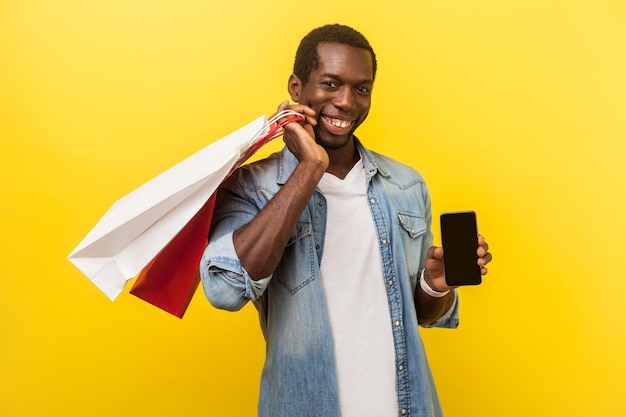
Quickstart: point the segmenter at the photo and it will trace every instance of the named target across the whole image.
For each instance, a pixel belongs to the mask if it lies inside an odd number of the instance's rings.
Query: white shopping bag
[[[133,191],[116,202],[67,258],[113,301],[123,291],[126,281],[136,276],[177,234],[207,202],[224,179],[255,152],[258,148],[281,134],[282,128],[286,123],[304,120],[301,115],[292,111],[283,111],[268,119],[262,116],[236,131],[209,145]]]

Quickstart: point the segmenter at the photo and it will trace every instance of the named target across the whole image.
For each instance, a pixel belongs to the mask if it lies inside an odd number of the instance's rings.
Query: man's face
[[[371,94],[373,86],[373,64],[370,52],[361,48],[335,43],[320,43],[317,48],[320,61],[319,67],[313,70],[306,85],[302,85],[294,75],[290,80],[289,89],[293,100],[306,105],[315,110],[318,123],[315,129],[316,141],[322,146],[328,149],[338,149],[351,142],[352,136],[357,127],[364,121],[368,114],[371,104]]]

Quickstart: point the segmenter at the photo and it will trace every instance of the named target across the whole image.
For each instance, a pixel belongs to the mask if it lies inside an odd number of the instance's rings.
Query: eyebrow
[[[322,73],[321,76],[324,77],[332,78],[336,80],[340,80],[343,81],[343,78],[336,74],[332,73]],[[356,84],[373,84],[374,80],[370,78],[363,78],[356,81]]]

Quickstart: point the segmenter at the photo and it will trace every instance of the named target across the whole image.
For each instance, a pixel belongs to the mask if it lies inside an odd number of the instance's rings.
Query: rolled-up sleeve
[[[263,294],[272,276],[254,281],[242,266],[240,261],[236,254],[231,232],[222,236],[208,245],[203,255],[200,266],[200,274],[204,291],[207,298],[214,307],[231,311],[239,310],[250,300],[254,300]]]
[[[254,301],[263,294],[272,276],[254,281],[243,267],[235,250],[233,239],[233,233],[251,221],[272,196],[274,191],[270,192],[266,188],[254,182],[254,176],[244,168],[238,170],[220,186],[216,199],[208,245],[203,254],[200,264],[200,276],[205,294],[210,303],[217,308],[233,311],[239,310],[250,300]]]

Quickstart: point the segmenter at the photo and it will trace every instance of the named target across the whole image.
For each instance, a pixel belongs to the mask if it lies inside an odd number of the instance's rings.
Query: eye
[[[327,90],[336,90],[339,86],[336,82],[332,81],[328,80],[330,81],[322,81],[320,84]]]
[[[370,88],[362,86],[360,86],[355,88],[356,92],[362,95],[369,95],[371,92]]]

